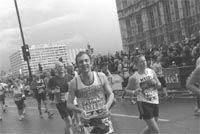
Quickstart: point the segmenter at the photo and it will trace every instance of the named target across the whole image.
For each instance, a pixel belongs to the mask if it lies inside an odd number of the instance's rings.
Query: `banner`
[[[185,66],[183,67],[179,67],[167,68],[163,68],[163,71],[167,85],[168,90],[172,89],[171,90],[177,89],[180,90],[185,90],[185,87],[186,81],[188,77],[194,69],[194,67],[192,66]]]
[[[179,77],[180,73],[178,68],[163,68],[163,71],[165,79],[167,86],[168,89],[173,89],[171,88],[176,89],[177,89],[181,88],[181,84],[180,79]]]

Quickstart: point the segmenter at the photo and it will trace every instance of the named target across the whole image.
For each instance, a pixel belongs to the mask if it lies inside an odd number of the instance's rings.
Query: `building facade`
[[[55,63],[58,62],[60,57],[62,57],[63,61],[64,64],[73,63],[71,62],[75,63],[75,57],[76,55],[79,51],[83,51],[85,49],[67,49],[67,45],[61,45],[43,44],[41,45],[33,45],[29,46],[30,56],[31,57],[30,61],[30,65],[32,73],[32,74],[36,74],[39,72],[39,68],[38,64],[41,64],[43,70],[55,68]],[[23,73],[24,74],[28,74],[28,70],[27,63],[23,58],[22,50],[18,50],[17,52],[13,53],[10,57],[10,61],[12,73],[14,75]]]
[[[169,44],[169,43],[182,40],[184,36],[190,37],[191,34],[196,34],[200,29],[200,0],[116,0],[117,11],[118,15],[121,34],[122,39],[123,47],[125,51],[131,50],[132,51],[137,47],[141,49],[147,49],[150,45],[157,46],[162,45],[164,42]]]

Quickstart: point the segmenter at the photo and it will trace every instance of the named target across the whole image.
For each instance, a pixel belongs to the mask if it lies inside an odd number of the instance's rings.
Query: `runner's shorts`
[[[5,94],[1,94],[3,95],[0,95],[0,102],[4,102],[5,100]]]
[[[15,101],[16,107],[17,105],[18,110],[23,110],[24,106],[24,100],[23,99]]]
[[[40,104],[42,99],[43,101],[46,100],[46,93],[44,92],[42,93],[36,93],[36,97],[35,95],[37,102],[38,100],[38,104],[39,102]]]
[[[111,118],[109,115],[108,117],[98,118],[94,118],[89,120],[89,124],[88,121],[86,125],[84,122],[85,128],[86,126],[87,132],[89,132],[91,134],[113,134],[114,132],[113,125],[111,119]]]
[[[153,104],[145,102],[142,102],[138,101],[137,104],[138,104],[138,108],[140,115],[140,117],[138,118],[146,120],[151,119],[155,117],[158,117],[159,115],[159,104]]]
[[[66,102],[57,103],[56,106],[60,115],[62,119],[67,118],[70,114],[71,118],[73,115],[73,111],[69,110],[67,107],[67,102],[65,101]]]
[[[125,88],[127,86],[129,78],[124,78],[122,84],[122,88]]]

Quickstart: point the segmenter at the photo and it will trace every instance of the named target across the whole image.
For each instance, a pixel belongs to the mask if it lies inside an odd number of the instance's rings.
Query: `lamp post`
[[[17,0],[14,0],[16,11],[19,24],[20,31],[23,44],[24,47],[26,47],[25,41],[22,28],[20,17],[17,4]],[[29,73],[29,80],[32,81],[32,76],[31,69],[29,61],[29,57],[26,59]],[[23,54],[24,54],[24,53],[23,52]]]

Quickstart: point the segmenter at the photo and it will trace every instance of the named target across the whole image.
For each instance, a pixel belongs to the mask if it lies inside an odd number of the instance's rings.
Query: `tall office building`
[[[55,63],[58,62],[60,57],[62,57],[64,65],[72,62],[75,63],[75,56],[79,51],[83,51],[85,49],[67,49],[67,45],[48,44],[44,44],[42,45],[33,45],[29,46],[30,56],[31,56],[30,63],[31,70],[33,74],[35,74],[39,72],[39,68],[38,64],[41,64],[43,70],[48,69],[54,68],[55,67]],[[22,50],[18,50],[18,51],[11,55],[10,57],[11,69],[13,74],[19,74],[21,73],[28,74],[28,71],[27,62],[24,61],[23,57]]]
[[[137,47],[143,49],[148,48],[149,45],[157,45],[155,46],[161,45],[164,41],[168,44],[172,42],[178,41],[182,40],[184,36],[190,37],[191,34],[196,34],[200,29],[200,0],[116,0],[117,11],[118,15],[123,45],[124,51],[133,50]]]

